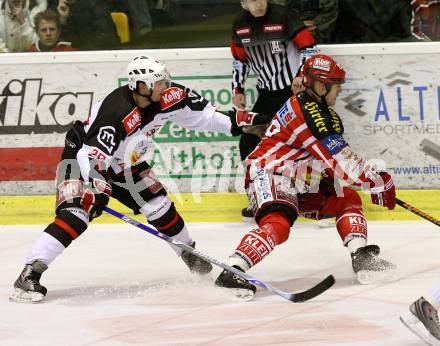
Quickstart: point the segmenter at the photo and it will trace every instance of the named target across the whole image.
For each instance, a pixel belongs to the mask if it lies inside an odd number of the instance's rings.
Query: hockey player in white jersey
[[[245,126],[251,132],[254,125],[268,123],[268,118],[263,115],[236,110],[231,111],[228,115],[216,111],[215,107],[197,93],[182,85],[171,83],[169,74],[164,64],[151,57],[139,56],[129,63],[127,70],[128,85],[117,88],[102,100],[94,105],[88,119],[83,123],[77,121],[66,135],[65,149],[57,169],[56,214],[54,221],[47,226],[43,233],[36,241],[25,259],[25,267],[14,284],[15,291],[9,299],[19,302],[40,302],[48,291],[40,283],[41,275],[58,255],[86,230],[91,220],[100,216],[110,197],[115,198],[138,214],[142,213],[158,231],[188,245],[196,246],[175,206],[145,160],[145,154],[153,144],[153,137],[167,121],[172,121],[188,129],[215,131],[239,136]],[[172,248],[182,259],[192,272],[203,274],[211,272],[211,264],[176,247]]]
[[[401,322],[428,344],[431,345],[440,346],[440,326],[438,314],[438,310],[440,306],[440,280],[438,280],[436,284],[431,288],[430,292],[426,295],[427,299],[421,297],[410,305],[409,309],[410,311],[400,317]]]

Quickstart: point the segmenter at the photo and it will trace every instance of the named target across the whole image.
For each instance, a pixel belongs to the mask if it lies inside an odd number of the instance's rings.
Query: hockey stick
[[[305,291],[296,293],[292,293],[286,292],[271,286],[263,281],[259,280],[256,278],[239,270],[215,259],[181,242],[175,240],[163,234],[158,231],[143,224],[108,207],[104,207],[104,211],[124,221],[172,244],[187,252],[191,253],[202,259],[229,271],[253,284],[257,285],[290,301],[297,303],[306,301],[315,297],[327,290],[335,283],[334,276],[330,275],[316,285]]]
[[[438,226],[440,226],[440,220],[437,219],[421,211],[405,202],[397,198],[396,199],[396,203],[400,206],[423,218],[433,223]]]

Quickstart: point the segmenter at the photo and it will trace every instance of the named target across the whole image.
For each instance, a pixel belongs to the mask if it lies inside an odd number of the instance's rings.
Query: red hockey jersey
[[[262,167],[277,174],[282,174],[297,178],[300,174],[304,175],[319,175],[328,173],[335,178],[343,180],[350,185],[358,186],[367,189],[375,187],[379,188],[383,186],[383,181],[377,171],[352,151],[343,137],[344,129],[341,119],[335,111],[304,92],[296,96],[292,96],[275,115],[266,132],[265,136],[254,151],[248,156],[246,163]]]

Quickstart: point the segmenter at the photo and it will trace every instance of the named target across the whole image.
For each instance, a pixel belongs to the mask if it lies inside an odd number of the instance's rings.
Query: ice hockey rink
[[[399,281],[363,286],[357,283],[351,269],[351,261],[334,228],[319,228],[313,223],[300,223],[293,229],[289,241],[275,249],[273,253],[248,273],[281,289],[294,292],[307,289],[331,273],[336,277],[336,284],[330,290],[308,302],[292,303],[259,288],[253,302],[238,302],[228,293],[212,285],[220,270],[217,266],[210,279],[201,280],[194,277],[163,240],[158,239],[128,224],[93,225],[60,256],[43,275],[42,282],[50,290],[42,304],[25,304],[11,303],[8,299],[14,281],[23,267],[23,258],[45,226],[25,225],[0,227],[0,250],[1,254],[0,277],[0,345],[213,345],[422,345],[424,344],[400,323],[399,315],[406,312],[410,303],[427,292],[440,275],[440,230],[434,225],[424,221],[369,222],[369,243],[380,245],[384,257],[393,261],[399,267]],[[224,262],[241,237],[253,225],[241,223],[192,223],[189,228],[199,250]]]

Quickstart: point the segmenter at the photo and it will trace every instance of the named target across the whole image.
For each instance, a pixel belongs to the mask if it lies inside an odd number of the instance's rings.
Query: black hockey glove
[[[81,147],[83,143],[86,134],[84,128],[82,121],[76,120],[73,124],[72,128],[67,131],[65,139],[65,147],[74,150],[79,150]]]
[[[93,171],[93,175],[91,170],[91,174],[89,188],[86,189],[81,200],[81,205],[84,210],[89,214],[90,221],[98,217],[102,214],[104,207],[108,204],[112,191],[112,187],[110,183],[105,180],[109,177],[108,176],[106,171]]]
[[[249,131],[244,131],[243,128],[258,125],[265,125],[269,123],[272,119],[272,117],[262,114],[253,112],[249,112],[244,110],[234,108],[232,111],[229,111],[228,116],[230,117],[232,126],[231,127],[231,135],[236,136],[246,133],[252,133]]]

